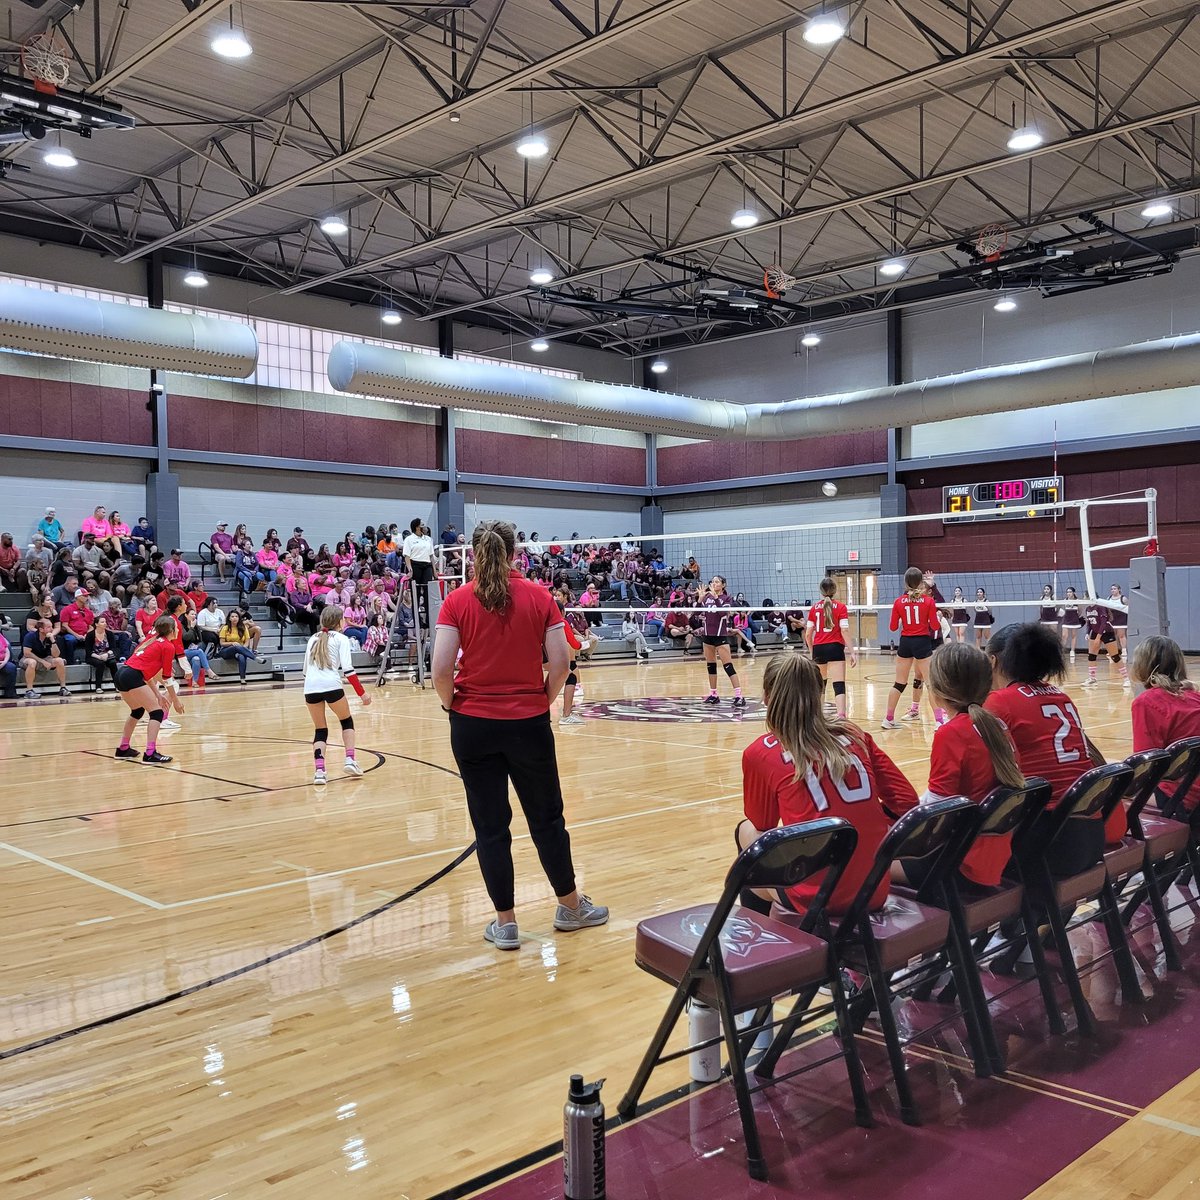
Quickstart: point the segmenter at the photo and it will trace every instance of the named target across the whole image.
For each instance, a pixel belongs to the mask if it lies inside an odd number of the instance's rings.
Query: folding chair
[[[842,1037],[840,1056],[845,1060],[859,1124],[871,1125],[871,1113],[845,999],[828,941],[811,930],[828,930],[823,909],[857,844],[857,832],[845,819],[825,818],[766,832],[734,861],[718,903],[679,910],[639,922],[634,953],[638,966],[676,989],[618,1110],[622,1118],[632,1117],[654,1067],[720,1041],[721,1037],[668,1055],[662,1052],[688,1001],[694,998],[718,1010],[745,1140],[750,1177],[761,1180],[768,1177],[750,1095],[768,1085],[748,1086],[745,1053],[759,1028],[738,1032],[734,1019],[740,1012],[764,1010],[777,995],[828,984]],[[783,888],[798,884],[824,871],[818,894],[802,925],[786,924],[736,906],[742,888]]]
[[[833,946],[840,964],[867,974],[871,988],[855,1000],[857,1029],[873,1009],[877,1012],[896,1085],[903,1121],[913,1125],[921,1123],[906,1073],[903,1047],[892,1009],[892,977],[919,958],[931,969],[950,938],[949,913],[893,891],[882,911],[870,912],[870,903],[896,859],[932,859],[928,875],[930,890],[939,888],[946,877],[957,871],[977,826],[979,810],[971,801],[961,797],[939,801],[908,812],[895,823],[881,844],[867,876],[834,933]],[[768,1078],[793,1031],[804,1017],[802,995],[754,1071]],[[983,1044],[970,1003],[963,1010],[973,1048]],[[951,960],[962,996],[972,996],[970,982],[963,977],[957,955]],[[925,976],[921,972],[904,975],[903,984],[908,989]]]
[[[950,914],[953,952],[962,958],[962,975],[970,981],[972,993],[963,996],[963,1003],[972,1005],[983,1045],[976,1052],[976,1074],[1003,1073],[1007,1066],[991,1018],[988,999],[980,975],[981,954],[986,950],[993,930],[1030,916],[1026,888],[1018,868],[992,889],[965,888],[959,871],[942,886],[940,895],[931,894],[928,883],[915,895],[920,902],[946,908]],[[1027,829],[1045,808],[1051,797],[1051,786],[1044,779],[1030,778],[1022,788],[996,788],[979,804],[979,822],[971,846],[986,837],[1006,836],[1014,838]],[[1066,1031],[1054,995],[1052,982],[1042,946],[1036,940],[1031,945],[1036,975],[1053,1033]],[[941,1003],[954,999],[955,985],[951,984],[937,997]],[[989,1070],[980,1070],[981,1053]]]
[[[1070,944],[1064,910],[1072,911],[1082,901],[1097,901],[1121,982],[1123,994],[1131,1002],[1143,999],[1130,949],[1102,857],[1095,865],[1073,876],[1055,877],[1050,866],[1050,852],[1072,821],[1093,820],[1104,821],[1127,789],[1134,772],[1122,762],[1093,768],[1080,776],[1043,820],[1023,831],[1013,847],[1025,882],[1038,911],[1048,922],[1060,960],[1060,969],[1069,992],[1080,1031],[1090,1036],[1095,1034],[1095,1021],[1084,995]],[[1025,927],[1031,950],[1039,935],[1036,922]]]
[[[1162,808],[1163,815],[1189,825],[1192,831],[1186,848],[1192,880],[1200,880],[1200,803],[1188,811],[1187,800],[1190,792],[1200,776],[1200,738],[1186,738],[1177,741],[1167,748],[1173,754],[1181,754],[1186,750],[1191,752],[1186,762],[1180,764],[1179,773],[1175,773],[1173,764],[1164,778],[1178,782],[1173,794]]]

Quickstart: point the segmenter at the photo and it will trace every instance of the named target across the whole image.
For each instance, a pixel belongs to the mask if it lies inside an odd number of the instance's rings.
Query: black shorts
[[[433,568],[431,563],[427,562],[412,562],[412,581],[419,586],[431,582],[433,578]]]
[[[1101,644],[1108,645],[1118,642],[1117,634],[1110,628],[1106,628],[1102,634],[1098,635],[1098,639]],[[1089,635],[1092,641],[1097,639],[1094,635]]]
[[[345,698],[345,693],[344,689],[339,688],[334,690],[318,693],[305,693],[304,699],[307,704],[315,704],[320,703],[333,704]]]
[[[977,613],[974,620],[976,628],[989,628],[993,626],[995,622],[994,614],[989,613]]]
[[[139,670],[123,664],[117,667],[115,682],[118,692],[129,692],[145,686],[147,682],[143,673]]]
[[[922,661],[931,657],[933,646],[932,637],[927,635],[919,635],[917,636],[900,636],[897,653],[898,657]]]
[[[703,645],[717,647],[724,646],[728,646],[730,635],[706,635],[701,635],[700,639]]]
[[[918,890],[924,885],[937,861],[939,855],[935,853],[921,858],[912,858],[900,860],[900,864],[911,887]],[[968,878],[959,871],[957,875],[956,886],[963,898],[977,899],[984,898],[995,893],[996,889],[981,885]]]
[[[814,663],[825,664],[836,662],[842,662],[846,661],[845,645],[840,642],[815,644],[812,648],[812,656]]]

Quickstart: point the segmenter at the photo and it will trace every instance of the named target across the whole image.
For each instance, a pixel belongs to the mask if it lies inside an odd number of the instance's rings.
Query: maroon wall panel
[[[461,472],[516,475],[534,479],[540,478],[639,487],[646,483],[646,459],[644,450],[634,447],[512,434],[464,428],[457,431],[457,449],[458,467]]]
[[[658,453],[658,477],[661,484],[666,486],[770,475],[886,461],[886,434],[880,430],[860,433],[778,442],[701,442],[661,448]]]
[[[291,458],[314,461],[437,469],[436,429],[430,425],[305,410],[286,409],[174,394],[168,400],[169,437],[172,448]]]
[[[1096,498],[1155,488],[1158,494],[1159,545],[1170,565],[1200,565],[1200,442],[1092,455],[1062,456],[1058,462],[1068,500]],[[1001,521],[945,526],[935,520],[909,526],[909,560],[939,573],[955,570],[1048,570],[1056,556],[1060,566],[1071,567],[1082,562],[1078,511],[1069,509],[1064,520]],[[909,515],[942,511],[942,486],[1007,478],[1035,477],[1050,473],[1050,466],[1043,458],[1029,462],[914,473],[902,480],[908,487]],[[1088,521],[1093,543],[1145,536],[1145,508],[1116,506],[1090,509]],[[1094,559],[1100,567],[1121,567],[1140,552],[1137,545],[1098,553]]]
[[[14,376],[0,376],[0,433],[14,438],[39,437],[102,443],[149,445],[151,441],[150,416],[145,407],[146,397],[143,393],[88,384]]]

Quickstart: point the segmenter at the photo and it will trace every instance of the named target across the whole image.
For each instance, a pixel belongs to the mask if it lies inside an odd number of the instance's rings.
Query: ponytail
[[[1173,639],[1153,634],[1138,645],[1132,656],[1130,673],[1135,681],[1149,688],[1158,688],[1175,696],[1185,690],[1194,690],[1188,679],[1186,664],[1181,648]]]
[[[502,521],[486,521],[478,525],[472,536],[475,574],[474,593],[484,609],[490,612],[502,612],[509,602],[511,561],[515,550],[515,529],[510,523]]]
[[[337,668],[329,644],[331,634],[337,631],[343,620],[343,610],[335,605],[327,605],[322,611],[320,621],[321,628],[310,643],[309,654],[310,660],[323,670],[333,670]]]
[[[1002,722],[979,704],[973,702],[967,710],[975,729],[988,749],[996,778],[1001,785],[1012,788],[1024,787],[1026,781],[1018,763],[1012,743]]]
[[[918,600],[922,595],[921,589],[924,582],[923,574],[920,568],[911,567],[906,570],[904,577],[904,583],[909,599]]]
[[[822,603],[822,632],[829,633],[834,630],[834,602],[833,598],[836,592],[836,582],[828,576],[821,580],[819,587],[820,592],[825,598]]]

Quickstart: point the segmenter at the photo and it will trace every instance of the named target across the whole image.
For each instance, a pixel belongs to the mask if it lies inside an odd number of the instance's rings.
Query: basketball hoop
[[[764,272],[763,283],[768,297],[773,300],[780,299],[787,291],[796,286],[798,279],[784,271],[778,263],[771,263]]]
[[[978,254],[987,262],[997,262],[1007,246],[1009,236],[1007,230],[999,224],[991,224],[980,230],[975,239],[975,247]]]
[[[69,58],[64,45],[52,31],[45,31],[32,38],[23,45],[20,56],[23,71],[33,81],[35,90],[53,95],[69,81]]]

